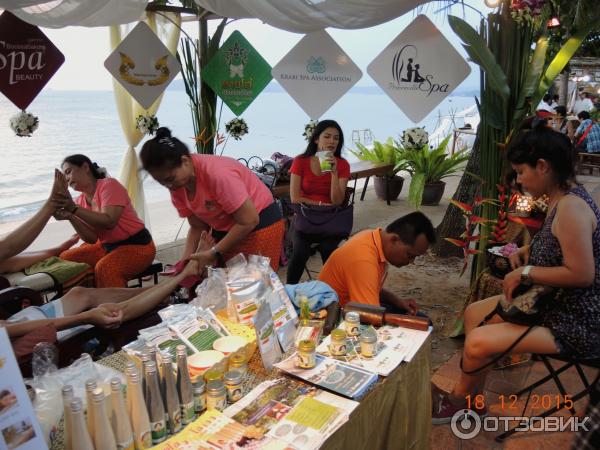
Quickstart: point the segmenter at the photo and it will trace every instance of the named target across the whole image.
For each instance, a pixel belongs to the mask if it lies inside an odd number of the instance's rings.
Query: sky
[[[44,32],[65,56],[65,63],[48,83],[47,88],[58,90],[112,90],[111,76],[103,66],[104,61],[110,53],[108,28],[67,27],[62,29],[43,29]],[[363,76],[356,86],[371,86],[376,84],[366,72],[367,65],[416,17],[416,12],[410,12],[405,15],[380,25],[366,29],[352,30],[326,29],[335,40],[363,72]],[[255,19],[240,19],[232,22],[226,26],[222,42],[235,30],[239,30],[271,66],[276,65],[302,37],[303,35],[274,28]],[[459,41],[448,25],[445,14],[434,14],[442,6],[438,1],[431,4],[423,11],[435,24],[454,47],[466,58],[466,54]],[[451,10],[453,14],[462,17],[473,25],[478,24],[481,14],[471,9],[454,6]],[[476,65],[471,64],[472,71],[468,78],[461,84],[461,88],[476,88],[479,84],[479,71]],[[197,23],[185,23],[183,29],[194,38],[198,36]],[[478,8],[485,14],[489,11],[481,0],[468,0],[466,3]],[[218,21],[212,21],[211,29],[217,26]]]

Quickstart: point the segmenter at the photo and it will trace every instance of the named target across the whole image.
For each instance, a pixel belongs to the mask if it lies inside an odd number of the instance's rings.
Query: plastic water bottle
[[[300,317],[299,315],[300,320],[310,320],[310,306],[308,298],[301,290],[296,295],[297,303],[300,309]]]
[[[57,371],[58,359],[58,349],[54,344],[46,342],[40,342],[33,347],[32,360],[32,373],[34,377],[42,376],[49,372]]]

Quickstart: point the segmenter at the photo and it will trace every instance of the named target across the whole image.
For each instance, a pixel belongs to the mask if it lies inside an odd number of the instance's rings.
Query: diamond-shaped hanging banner
[[[143,108],[148,109],[158,98],[181,69],[181,65],[146,23],[140,22],[123,40],[104,62],[104,66],[123,87]]]
[[[237,29],[230,36],[204,68],[201,73],[203,81],[215,91],[232,112],[238,116],[250,105],[271,80],[271,67]]]
[[[305,35],[272,70],[273,76],[308,115],[312,119],[318,119],[362,77],[362,72],[327,32],[321,31]]]
[[[0,91],[12,102],[21,109],[27,108],[64,62],[64,56],[39,28],[23,21],[5,10],[0,17]]]
[[[464,59],[426,16],[420,15],[390,43],[368,66],[367,72],[384,91],[413,122],[419,122],[424,118],[469,75],[471,69]]]

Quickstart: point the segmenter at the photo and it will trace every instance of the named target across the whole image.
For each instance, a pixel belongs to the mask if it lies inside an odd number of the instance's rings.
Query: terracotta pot
[[[389,178],[389,190],[390,196],[389,200],[397,200],[401,192],[404,182],[404,178],[400,176],[396,175]],[[378,198],[383,200],[387,200],[386,195],[386,188],[385,177],[381,176],[376,176],[374,179],[374,185],[376,194]]]
[[[422,205],[433,206],[438,205],[443,195],[445,188],[446,183],[442,181],[436,181],[438,182],[425,183],[422,199]]]

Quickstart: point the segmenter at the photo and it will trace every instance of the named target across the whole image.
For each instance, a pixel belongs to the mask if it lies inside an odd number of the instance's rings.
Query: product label
[[[226,400],[224,394],[223,396],[215,397],[211,396],[207,396],[207,409],[210,410],[216,409],[217,410],[222,411],[225,409],[226,405]]]
[[[150,430],[147,430],[142,432],[136,441],[136,447],[140,449],[143,449],[148,448],[152,446],[152,436]]]
[[[195,416],[195,404],[193,400],[192,402],[185,404],[181,405],[182,421],[183,425],[186,425],[190,423],[194,420]]]
[[[166,439],[167,432],[166,429],[166,425],[164,419],[156,422],[150,422],[151,428],[151,434],[152,444],[156,444],[162,442]]]
[[[201,395],[196,395],[194,398],[195,412],[198,414],[205,410],[206,408],[206,394],[199,394]]]
[[[234,403],[241,399],[242,397],[242,389],[241,385],[237,385],[239,386],[226,386],[227,392],[228,400],[230,403]]]
[[[128,441],[117,443],[117,450],[134,450],[135,448],[133,438],[130,438]]]
[[[345,342],[343,343],[336,342],[332,341],[329,345],[329,350],[331,355],[336,356],[345,356],[347,351]]]
[[[182,427],[182,421],[181,412],[178,408],[177,410],[170,414],[169,413],[168,421],[170,430],[172,434],[176,433],[180,431]]]
[[[359,325],[354,323],[345,322],[345,327],[346,333],[350,336],[357,336],[360,334]]]
[[[307,353],[297,352],[296,357],[296,366],[300,368],[303,368],[308,369],[312,368],[316,365],[315,354],[313,353]]]

